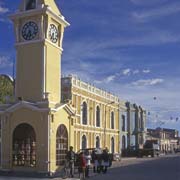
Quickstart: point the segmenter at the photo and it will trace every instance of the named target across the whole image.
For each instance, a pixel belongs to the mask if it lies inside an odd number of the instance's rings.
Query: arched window
[[[100,139],[98,135],[96,138],[96,148],[100,148]]]
[[[87,103],[85,102],[83,102],[83,103],[82,107],[83,105],[82,110],[82,124],[87,125]]]
[[[126,148],[126,138],[123,134],[122,139],[122,150],[125,150]]]
[[[36,7],[36,0],[26,0],[26,10],[29,10],[37,8]]]
[[[114,129],[114,112],[111,112],[111,128]]]
[[[85,135],[83,135],[82,138],[82,149],[86,149],[87,147],[87,140]]]
[[[115,147],[114,138],[112,136],[111,141],[111,152],[114,153],[115,151]]]
[[[124,114],[123,116],[122,114],[122,131],[125,131],[126,130],[125,126],[126,128],[125,119],[126,119]]]
[[[98,105],[96,108],[96,127],[100,127],[100,107]]]
[[[32,126],[28,125],[30,124],[23,123],[23,124],[18,125],[15,129],[13,133],[13,165],[16,166],[21,166],[34,167],[36,164],[36,137],[35,132]]]
[[[59,166],[64,164],[64,160],[66,159],[66,155],[68,148],[68,136],[67,127],[66,129],[65,125],[60,125],[57,130],[56,137],[56,165]]]

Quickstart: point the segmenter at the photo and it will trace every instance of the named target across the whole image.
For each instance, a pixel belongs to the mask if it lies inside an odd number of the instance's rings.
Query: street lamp
[[[112,101],[110,102],[105,104],[105,116],[104,129],[104,149],[106,146],[106,111],[107,113],[106,108],[107,106],[115,103],[116,102]]]

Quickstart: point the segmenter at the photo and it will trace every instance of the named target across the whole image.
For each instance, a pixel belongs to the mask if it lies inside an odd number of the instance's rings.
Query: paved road
[[[133,180],[131,179],[138,180],[180,180],[180,155],[177,155],[173,156],[166,156],[158,158],[142,158],[134,159],[136,158],[128,159],[124,159],[120,162],[114,163],[113,168],[109,169],[107,174],[99,174],[101,175],[91,174],[90,180]],[[28,178],[4,177],[0,177],[0,180],[49,180],[46,178],[41,179],[35,178]],[[61,180],[58,178],[56,178],[52,180]]]
[[[166,156],[168,157],[163,157],[155,159],[141,159],[136,161],[132,161],[129,165],[127,162],[123,165],[119,167],[116,167],[112,169],[110,169],[108,173],[104,175],[95,176],[90,178],[92,180],[133,180],[131,179],[138,180],[180,180],[180,156]]]

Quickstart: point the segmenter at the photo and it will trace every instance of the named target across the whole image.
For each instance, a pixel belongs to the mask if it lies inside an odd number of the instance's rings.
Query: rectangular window
[[[36,0],[27,0],[26,3],[26,8],[24,9],[28,10],[31,10],[36,8]]]
[[[126,120],[125,115],[122,115],[122,131],[125,131],[126,127],[125,129],[125,118]]]

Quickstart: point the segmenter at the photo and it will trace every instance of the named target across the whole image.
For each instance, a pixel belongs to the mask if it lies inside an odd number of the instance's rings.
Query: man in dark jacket
[[[75,155],[75,151],[74,153],[73,148],[74,147],[70,146],[70,149],[67,153],[66,157],[69,164],[70,172],[71,177],[74,177],[74,169]]]
[[[108,150],[106,149],[104,149],[102,155],[102,169],[103,173],[106,173],[107,171],[108,166],[109,168],[109,157]]]

